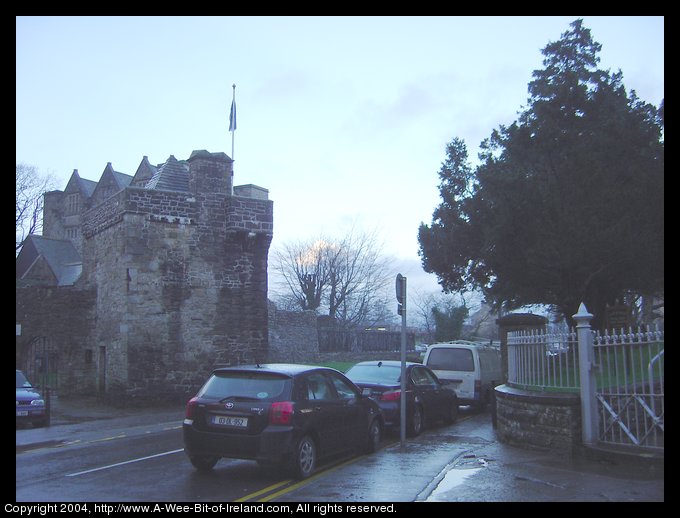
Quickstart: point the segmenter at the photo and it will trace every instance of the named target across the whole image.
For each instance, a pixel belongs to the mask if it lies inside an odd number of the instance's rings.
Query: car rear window
[[[474,372],[474,364],[472,351],[468,349],[456,348],[433,348],[430,352],[427,362],[427,366],[431,369],[436,370],[444,370]]]
[[[286,396],[289,389],[289,377],[280,374],[260,372],[219,372],[214,374],[199,391],[198,396],[202,397],[222,399],[229,397],[258,400],[276,400]]]
[[[399,383],[400,379],[401,368],[396,366],[360,365],[356,365],[345,373],[347,377],[355,383],[360,382],[387,384],[394,384]]]

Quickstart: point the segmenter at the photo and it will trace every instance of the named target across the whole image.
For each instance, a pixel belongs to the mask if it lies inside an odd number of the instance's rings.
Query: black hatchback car
[[[374,452],[382,437],[383,418],[379,406],[371,399],[362,395],[361,390],[340,372],[330,368],[288,364],[263,364],[216,369],[194,398],[187,403],[183,429],[185,450],[193,466],[200,470],[211,470],[221,457],[254,460],[263,465],[280,465],[286,467],[295,478],[306,478],[313,472],[318,460],[337,453],[354,450]]]
[[[453,423],[457,417],[459,404],[455,391],[442,383],[428,367],[418,363],[406,362],[406,433],[411,436],[419,435],[427,422],[441,420],[447,423]],[[345,373],[355,384],[371,395],[379,404],[382,409],[386,426],[396,427],[400,426],[401,384],[401,361],[364,361],[356,364]]]

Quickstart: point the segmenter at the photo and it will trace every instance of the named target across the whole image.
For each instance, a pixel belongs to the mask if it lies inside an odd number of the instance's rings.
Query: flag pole
[[[232,172],[231,193],[233,196],[233,179],[234,173],[233,169],[234,153],[234,137],[236,126],[236,119],[235,96],[235,89],[236,85],[234,83],[232,86],[233,90],[233,94],[231,107],[229,119],[230,123],[229,126],[229,130],[232,134],[232,146],[231,150],[232,154],[231,156],[232,160]]]

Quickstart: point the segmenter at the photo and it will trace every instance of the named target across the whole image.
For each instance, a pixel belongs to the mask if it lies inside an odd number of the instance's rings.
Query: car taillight
[[[194,411],[198,404],[198,397],[194,397],[188,401],[185,408],[185,418],[188,419],[193,419],[194,415]]]
[[[391,391],[385,392],[380,396],[380,400],[385,401],[396,401],[400,399],[401,395],[401,390],[396,390],[398,391]]]
[[[294,408],[293,403],[288,401],[284,402],[273,402],[270,408],[269,419],[270,424],[277,425],[287,425],[291,424]]]
[[[475,391],[474,398],[476,399],[480,399],[481,397],[481,390],[482,386],[481,384],[481,380],[475,380],[474,385],[474,393]]]

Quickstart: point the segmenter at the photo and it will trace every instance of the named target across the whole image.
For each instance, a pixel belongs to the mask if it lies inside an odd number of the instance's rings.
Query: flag
[[[229,118],[229,131],[231,132],[235,131],[237,126],[236,121],[236,115],[235,100],[232,100],[231,108]]]

